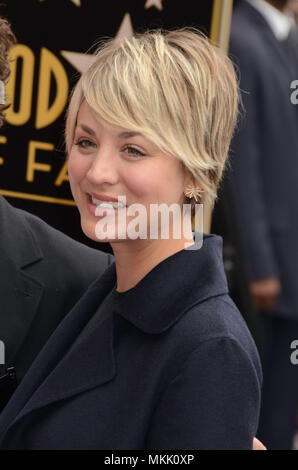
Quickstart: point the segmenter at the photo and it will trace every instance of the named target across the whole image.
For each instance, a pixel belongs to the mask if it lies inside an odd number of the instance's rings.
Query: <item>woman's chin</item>
[[[126,233],[120,233],[118,237],[117,230],[110,231],[105,229],[99,229],[99,227],[96,223],[88,221],[81,220],[81,227],[84,234],[90,239],[97,242],[106,243],[115,243],[124,241],[128,238]]]

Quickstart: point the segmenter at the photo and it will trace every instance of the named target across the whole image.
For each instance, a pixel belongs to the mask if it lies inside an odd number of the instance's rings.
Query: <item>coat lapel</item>
[[[6,431],[31,412],[52,403],[101,385],[112,379],[115,374],[115,365],[113,349],[113,314],[108,317],[94,329],[92,333],[71,349],[72,345],[87,322],[94,314],[104,298],[113,287],[116,280],[115,264],[111,264],[103,275],[92,284],[85,294],[64,319],[50,338],[34,362],[10,401],[1,414],[0,423],[0,434]]]
[[[35,392],[16,418],[13,424],[15,423],[31,412],[52,403],[78,394],[99,386],[111,380],[115,374],[115,363],[113,351],[113,316],[110,316],[87,338],[80,344],[56,366],[52,372]]]
[[[294,71],[282,45],[277,39],[272,29],[260,11],[258,11],[253,5],[245,1],[240,3],[238,8],[243,10],[243,14],[251,18],[255,28],[257,25],[262,34],[265,42],[269,43],[272,47],[272,51],[277,55],[284,66],[292,76]]]
[[[1,302],[7,304],[7,308],[1,309],[0,332],[0,337],[4,340],[6,356],[5,359],[8,365],[13,365],[14,358],[23,344],[26,336],[37,311],[41,297],[43,293],[44,287],[36,280],[27,275],[25,271],[20,270],[12,274],[13,283],[7,286],[5,290],[5,300]],[[10,273],[10,269],[6,269],[6,274]]]
[[[294,76],[295,76],[295,69],[293,65],[289,59],[288,54],[284,45],[276,39],[273,32],[270,28],[269,26],[264,28],[262,32],[264,40],[270,44],[275,55],[279,57],[279,60],[283,63],[283,67],[288,71],[289,75],[289,77]]]
[[[16,209],[12,208],[3,198],[0,198],[0,235],[1,239],[0,254],[1,271],[0,278],[0,338],[5,344],[6,362],[10,365],[21,346],[35,316],[43,292],[44,286],[30,273],[28,268],[43,260],[43,256],[38,242],[34,237],[29,226]]]

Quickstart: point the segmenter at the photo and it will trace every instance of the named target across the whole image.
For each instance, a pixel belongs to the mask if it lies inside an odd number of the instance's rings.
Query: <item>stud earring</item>
[[[194,198],[196,202],[201,197],[204,192],[204,190],[200,188],[198,188],[190,185],[188,186],[187,186],[184,192],[185,196],[186,196],[190,199]]]

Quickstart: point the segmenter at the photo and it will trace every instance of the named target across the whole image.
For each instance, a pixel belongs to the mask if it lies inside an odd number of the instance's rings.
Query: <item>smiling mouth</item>
[[[103,201],[94,197],[89,193],[87,193],[87,196],[90,202],[97,207],[109,209],[121,209],[126,207],[126,205],[121,202],[116,201]]]

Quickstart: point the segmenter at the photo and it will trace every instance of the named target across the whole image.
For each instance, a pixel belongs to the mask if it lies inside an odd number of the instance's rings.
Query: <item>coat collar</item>
[[[146,333],[156,334],[165,332],[169,328],[194,304],[198,304],[210,297],[228,293],[228,287],[222,259],[222,238],[216,235],[204,234],[202,247],[196,250],[182,250],[167,258],[149,272],[135,287],[124,293],[116,293],[115,298],[117,302],[115,312]]]

